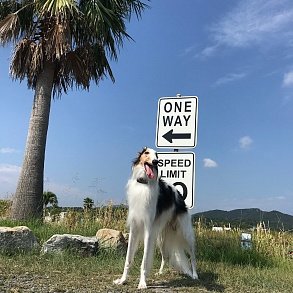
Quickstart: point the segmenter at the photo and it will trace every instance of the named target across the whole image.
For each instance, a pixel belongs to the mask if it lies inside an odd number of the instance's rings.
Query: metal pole
[[[181,96],[182,95],[178,93],[177,95],[176,93],[176,97],[180,98]],[[174,152],[179,152],[179,149],[174,149]]]

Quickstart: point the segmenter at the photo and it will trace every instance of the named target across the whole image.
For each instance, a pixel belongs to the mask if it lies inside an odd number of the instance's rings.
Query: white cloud
[[[181,53],[180,56],[185,56],[189,54],[194,52],[195,49],[196,51],[196,46],[188,46],[190,47],[186,47]]]
[[[286,200],[286,197],[284,196],[274,196],[269,198],[271,200]]]
[[[0,176],[15,174],[19,174],[21,167],[15,165],[7,164],[0,164]]]
[[[283,79],[283,87],[289,87],[293,86],[293,71],[291,71],[286,73],[285,72]]]
[[[0,164],[0,196],[2,196],[6,194],[10,194],[15,192],[16,187],[18,178],[20,173],[21,167],[15,165],[7,164]]]
[[[214,168],[218,167],[218,164],[213,160],[209,158],[205,158],[204,160],[203,158],[204,167],[207,168]]]
[[[213,56],[216,52],[218,47],[218,45],[211,45],[213,46],[209,46],[203,49],[200,53],[195,56],[195,57],[206,58]]]
[[[239,141],[239,145],[241,149],[245,149],[246,150],[250,148],[253,142],[253,141],[250,136],[244,136],[240,138]]]
[[[8,154],[15,153],[18,151],[16,149],[8,147],[2,147],[4,148],[0,148],[0,154]]]
[[[215,86],[217,86],[229,83],[234,81],[239,80],[245,77],[246,75],[246,73],[229,73],[231,74],[227,74],[227,75],[220,78],[215,82]]]
[[[289,46],[292,41],[292,34],[291,30],[293,22],[293,8],[292,1],[288,0],[281,1],[277,0],[247,0],[241,1],[231,11],[226,14],[216,23],[209,28],[210,36],[212,40],[212,44],[208,46],[201,52],[201,56],[206,57],[215,53],[215,50],[221,46],[237,48],[244,48],[263,45],[266,47],[279,45],[284,46]]]

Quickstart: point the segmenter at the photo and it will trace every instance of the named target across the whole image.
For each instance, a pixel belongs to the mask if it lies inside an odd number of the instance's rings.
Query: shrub
[[[0,218],[8,217],[10,213],[11,204],[12,204],[11,200],[1,200],[0,198]]]

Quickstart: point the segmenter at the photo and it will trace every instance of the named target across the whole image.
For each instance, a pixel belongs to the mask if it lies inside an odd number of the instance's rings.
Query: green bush
[[[12,202],[9,200],[1,200],[0,198],[0,218],[6,217],[9,216],[11,206]]]

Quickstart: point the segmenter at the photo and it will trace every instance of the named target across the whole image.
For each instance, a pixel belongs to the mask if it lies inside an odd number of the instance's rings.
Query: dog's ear
[[[140,156],[146,151],[148,147],[146,145],[142,150],[142,151],[138,153],[138,156]]]
[[[139,151],[137,157],[132,161],[133,165],[134,166],[138,164],[140,160],[141,155],[146,151],[148,147],[147,146],[143,148],[142,151]]]

